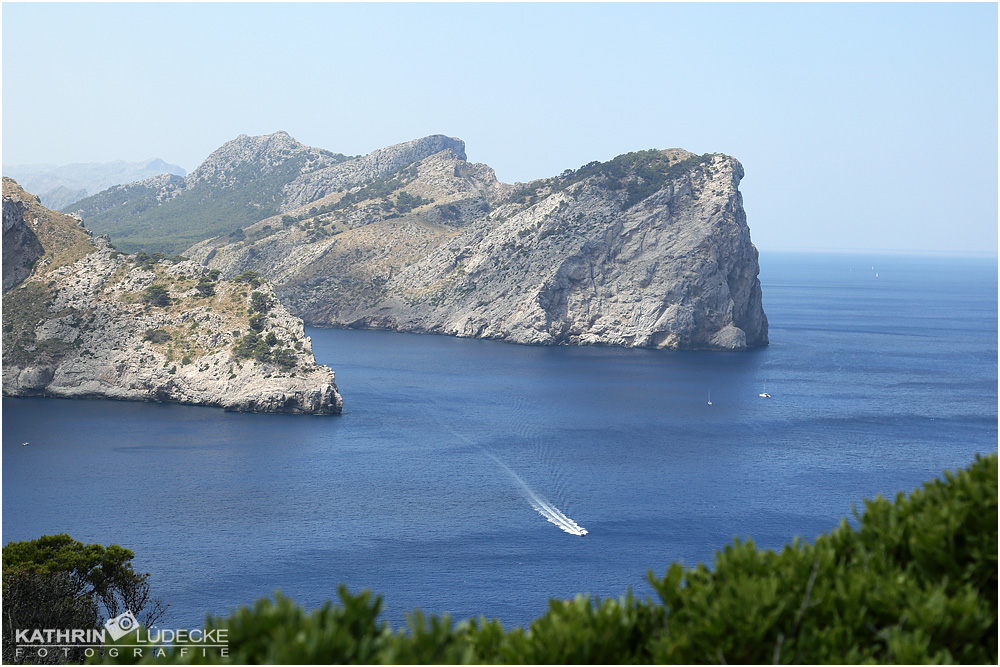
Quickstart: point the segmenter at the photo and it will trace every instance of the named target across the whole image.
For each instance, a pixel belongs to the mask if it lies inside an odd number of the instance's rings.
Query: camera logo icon
[[[129,633],[137,629],[139,625],[133,613],[129,609],[127,611],[114,618],[107,620],[104,625],[105,628],[113,640],[117,640]]]

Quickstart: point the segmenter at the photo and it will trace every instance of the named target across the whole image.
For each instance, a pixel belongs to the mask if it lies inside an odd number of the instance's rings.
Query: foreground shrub
[[[43,536],[35,540],[8,543],[2,550],[3,563],[2,606],[3,663],[8,664],[47,662],[82,662],[86,652],[77,641],[61,642],[67,650],[52,649],[49,659],[37,660],[33,650],[18,651],[17,632],[38,629],[100,629],[105,619],[114,617],[128,609],[144,624],[153,625],[163,616],[166,606],[151,596],[149,574],[137,572],[132,568],[133,552],[118,545],[83,544],[66,534]]]
[[[237,663],[524,663],[899,663],[997,663],[997,456],[978,457],[971,468],[928,483],[908,497],[868,500],[854,527],[846,521],[811,545],[797,539],[778,553],[738,541],[717,553],[712,567],[671,565],[663,577],[649,576],[660,601],[634,599],[630,593],[615,601],[579,596],[571,601],[550,600],[548,611],[526,628],[505,631],[498,621],[479,618],[453,625],[449,618],[410,613],[406,628],[394,631],[378,620],[382,599],[366,591],[354,596],[341,585],[338,602],[308,613],[280,594],[222,618],[209,618],[206,629],[226,628],[230,655],[222,661]],[[175,649],[165,659],[176,663],[218,661],[219,655],[185,654]]]

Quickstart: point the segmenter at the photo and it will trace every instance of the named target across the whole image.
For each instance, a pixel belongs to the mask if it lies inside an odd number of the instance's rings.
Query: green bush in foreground
[[[634,599],[630,593],[616,601],[579,596],[573,601],[551,600],[548,611],[525,629],[504,630],[496,620],[472,619],[453,625],[448,616],[409,615],[406,629],[394,630],[378,620],[382,600],[366,591],[354,596],[341,586],[338,603],[307,613],[281,594],[240,609],[228,618],[209,618],[206,628],[227,628],[229,653],[225,661],[236,663],[617,663],[997,663],[997,455],[978,458],[970,468],[925,484],[923,488],[892,502],[880,497],[866,503],[856,529],[846,521],[811,545],[797,539],[778,553],[737,541],[716,554],[713,567],[671,565],[663,577],[649,576],[660,601]],[[167,663],[219,661],[219,655],[180,654],[168,653]]]

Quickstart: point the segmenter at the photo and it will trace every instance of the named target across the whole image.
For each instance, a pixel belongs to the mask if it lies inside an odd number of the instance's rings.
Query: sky
[[[284,130],[304,144],[352,155],[435,133],[462,138],[470,161],[488,163],[503,182],[528,181],[635,150],[680,147],[697,153],[722,152],[740,159],[746,174],[740,187],[754,243],[764,250],[998,253],[997,4],[518,3],[425,4],[237,3],[3,3],[2,7],[2,154],[4,164],[97,162],[158,157],[191,171],[215,149],[240,134],[259,135]]]

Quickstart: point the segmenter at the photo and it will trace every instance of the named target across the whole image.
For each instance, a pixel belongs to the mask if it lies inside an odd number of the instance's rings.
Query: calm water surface
[[[376,332],[309,329],[318,360],[335,368],[346,407],[341,417],[228,414],[217,409],[105,401],[3,398],[3,543],[65,531],[83,542],[119,543],[135,550],[138,568],[153,573],[154,590],[171,605],[167,626],[191,626],[278,589],[310,608],[335,595],[337,583],[384,593],[387,617],[397,625],[412,608],[464,617],[482,614],[523,625],[544,611],[547,599],[585,592],[607,596],[652,594],[643,577],[650,568],[661,574],[671,561],[710,561],[715,550],[739,536],[776,549],[797,535],[811,540],[834,525],[864,498],[904,491],[997,448],[997,260],[763,254],[764,307],[770,319],[770,347],[747,353],[671,352],[606,348],[526,347],[493,342]],[[548,504],[590,533],[581,539],[545,519]]]

